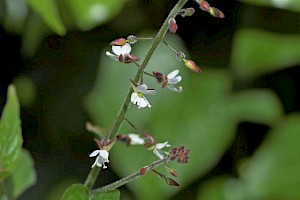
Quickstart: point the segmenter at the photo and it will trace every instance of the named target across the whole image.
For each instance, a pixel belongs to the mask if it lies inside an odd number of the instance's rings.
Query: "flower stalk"
[[[140,173],[140,169],[139,171],[132,174],[124,178],[112,183],[107,185],[103,187],[98,188],[91,191],[91,195],[95,195],[96,193],[103,192],[108,192],[116,189],[136,179],[137,178],[142,176],[146,174],[146,172],[143,174]],[[156,161],[147,166],[143,167],[143,169],[147,169],[147,172],[154,169],[164,163],[168,161],[169,159],[167,156],[166,158],[159,160]]]

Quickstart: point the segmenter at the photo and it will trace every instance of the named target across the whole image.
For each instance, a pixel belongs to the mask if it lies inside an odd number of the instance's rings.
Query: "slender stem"
[[[114,190],[130,182],[139,177],[144,176],[140,174],[140,171],[138,171],[124,178],[110,184],[100,188],[92,190],[91,193],[91,194],[95,194],[99,192],[106,192]],[[159,160],[156,161],[147,166],[144,167],[144,169],[147,169],[147,172],[152,170],[164,163],[169,159],[167,156],[166,158]]]
[[[128,120],[128,118],[123,119],[133,128],[137,131],[138,130],[133,123]]]
[[[164,40],[163,39],[163,43],[169,48],[176,54],[178,54],[178,52],[172,47]]]
[[[158,33],[152,42],[152,43],[142,63],[138,69],[134,79],[135,83],[139,81],[143,75],[145,69],[149,61],[157,47],[163,40],[166,33],[169,25],[168,22],[171,18],[175,18],[178,13],[188,0],[179,0],[172,10],[171,11],[168,16],[165,20]],[[113,123],[112,127],[106,137],[108,139],[112,137],[115,137],[124,120],[125,116],[126,113],[129,107],[130,102],[130,98],[133,91],[133,90],[130,85],[129,88],[122,105]],[[101,169],[95,170],[98,168],[92,168],[90,171],[85,183],[86,186],[90,186],[87,188],[92,188],[93,185],[97,177],[100,170]]]
[[[95,167],[92,168],[89,173],[85,181],[84,186],[85,186],[90,190],[93,186],[99,173],[101,170],[101,168],[95,166]]]

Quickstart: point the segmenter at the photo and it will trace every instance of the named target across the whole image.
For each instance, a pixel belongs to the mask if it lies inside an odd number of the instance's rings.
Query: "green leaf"
[[[0,180],[5,178],[13,172],[17,166],[21,156],[22,137],[21,132],[21,127],[20,123],[21,123],[19,115],[19,104],[14,86],[10,85],[8,88],[7,101],[2,113],[0,124]]]
[[[297,12],[300,12],[300,1],[296,0],[238,0],[244,3],[247,3],[255,5],[264,6],[268,6],[277,8],[284,9]]]
[[[265,140],[256,151],[253,156],[239,165],[240,176],[238,179],[234,178],[220,178],[209,182],[199,190],[199,200],[221,199],[236,200],[263,199],[263,200],[284,199],[300,199],[300,193],[299,189],[300,181],[300,173],[299,175],[300,163],[299,157],[300,149],[299,143],[300,137],[300,114],[293,114],[281,119],[278,124],[272,128]]]
[[[92,199],[93,200],[119,200],[120,198],[120,194],[119,190],[113,190],[115,191],[99,193],[95,195]]]
[[[167,141],[174,147],[183,145],[191,150],[189,163],[182,165],[171,163],[172,167],[176,169],[178,176],[175,181],[182,185],[186,185],[192,182],[215,166],[235,137],[235,129],[240,120],[249,119],[257,122],[271,124],[275,122],[282,114],[280,102],[275,95],[264,91],[255,93],[251,92],[238,95],[232,95],[232,75],[225,71],[209,70],[203,69],[202,75],[196,74],[188,70],[183,63],[177,61],[174,55],[163,44],[158,48],[145,71],[157,71],[167,74],[175,69],[180,69],[180,74],[182,78],[183,94],[174,93],[167,89],[161,89],[160,85],[152,78],[145,76],[145,81],[149,87],[158,89],[157,96],[147,96],[152,108],[138,109],[135,105],[131,105],[127,117],[138,128],[153,135],[159,143]],[[112,125],[112,121],[118,110],[129,87],[129,79],[135,74],[136,66],[121,64],[103,56],[100,64],[102,68],[94,87],[86,102],[86,106],[94,121],[103,127]],[[128,147],[121,144],[115,145],[110,154],[111,156],[109,167],[113,167],[121,177],[125,176],[138,170],[157,159],[153,153],[142,146]],[[139,199],[165,199],[181,189],[168,186],[154,174],[149,174],[128,184],[129,187]],[[253,104],[242,104],[243,96],[250,96],[258,94],[258,97],[251,97],[259,107],[269,104],[262,110],[256,109],[250,114],[245,111],[253,109]],[[147,52],[148,44],[138,42],[133,47],[133,53],[143,59],[143,53]],[[175,44],[174,48],[185,51],[182,42],[175,36],[167,38],[168,43]],[[136,132],[130,126],[125,123],[120,133]],[[238,104],[235,108],[233,102]]]
[[[238,77],[243,78],[254,78],[261,75],[272,72],[292,66],[297,64],[300,62],[300,58],[299,54],[300,50],[300,35],[293,35],[274,33],[259,30],[249,29],[242,29],[235,34],[232,53],[232,66],[236,72]]]
[[[34,10],[40,15],[43,20],[53,31],[62,36],[66,34],[66,30],[64,25],[62,21],[58,10],[57,5],[55,0],[28,0],[29,5],[31,6],[33,10]]]
[[[8,181],[9,187],[6,188],[9,188],[12,200],[13,199],[17,199],[25,190],[33,185],[36,181],[36,172],[35,172],[33,160],[30,154],[27,150],[23,149],[20,161],[17,167],[10,177],[9,176]]]
[[[299,143],[300,139],[300,117],[299,113],[294,115],[290,115],[280,121],[279,124],[274,127],[264,142],[255,153],[251,160],[247,162],[245,167],[241,171],[241,179],[245,186],[245,195],[251,199],[300,199],[300,192],[299,188],[300,182],[300,175],[299,171],[300,167],[300,161],[299,157],[300,151],[300,147]]]
[[[80,0],[65,0],[65,1],[73,16],[78,27],[82,30],[89,30],[106,22],[111,19],[117,14],[121,11],[126,2],[126,0],[87,0],[84,1]]]
[[[74,184],[71,186],[65,191],[61,200],[75,200],[73,199],[80,200],[87,200],[89,199],[88,194],[88,188],[81,184]]]

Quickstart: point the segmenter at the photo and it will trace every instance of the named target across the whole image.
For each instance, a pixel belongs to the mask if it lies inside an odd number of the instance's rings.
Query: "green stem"
[[[116,189],[130,182],[139,177],[144,176],[140,174],[140,171],[138,171],[124,178],[110,184],[100,188],[92,190],[91,193],[92,195],[101,192],[108,192]],[[148,170],[147,171],[147,172],[152,170],[169,160],[169,159],[167,156],[166,158],[159,160],[156,161],[147,166],[143,167]]]
[[[168,26],[169,26],[168,22],[171,18],[175,18],[176,16],[187,1],[188,0],[179,0],[172,10],[171,11],[168,16],[165,20],[158,33],[152,42],[152,43],[146,55],[135,76],[134,81],[137,82],[140,80],[143,75],[143,73],[149,61],[157,47],[163,40],[167,31],[168,31]],[[115,137],[124,120],[125,116],[126,113],[129,107],[131,94],[132,94],[133,90],[130,85],[127,93],[122,105],[113,123],[112,127],[106,137],[107,138]],[[92,168],[90,171],[88,176],[85,182],[85,185],[90,189],[93,185],[97,177],[100,170],[100,169],[96,170],[96,168]]]
[[[101,170],[102,169],[96,166],[92,168],[89,173],[85,181],[84,186],[85,186],[90,190],[93,186],[99,173]]]
[[[151,45],[146,55],[135,76],[134,81],[138,82],[142,76],[145,69],[149,61],[157,47],[163,40],[167,31],[169,26],[168,22],[171,18],[175,18],[178,13],[187,1],[188,0],[179,0],[167,17],[164,22],[154,40],[153,40]],[[117,133],[123,122],[126,113],[130,103],[131,92],[132,94],[133,90],[130,86],[124,101],[113,123],[113,125],[110,131],[107,136],[108,139],[112,136],[114,137]]]
[[[2,181],[0,181],[0,199],[3,200],[8,200],[8,198],[5,191],[4,182]]]

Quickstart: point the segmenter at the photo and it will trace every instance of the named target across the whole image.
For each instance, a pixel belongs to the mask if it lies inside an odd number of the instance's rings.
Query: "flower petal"
[[[115,61],[119,61],[119,57],[118,56],[107,51],[106,50],[106,55],[111,59]]]
[[[162,151],[157,150],[159,149],[154,149],[153,152],[159,159],[163,159],[164,157],[163,153],[162,152]]]
[[[143,96],[143,97],[138,100],[137,104],[139,108],[144,108],[148,106],[148,107],[152,107],[151,106],[147,99]]]
[[[147,89],[145,93],[146,94],[155,95],[157,93],[155,89]]]
[[[182,77],[181,76],[177,76],[177,77],[172,78],[168,80],[169,84],[175,84],[179,83],[182,79]]]
[[[128,136],[130,139],[130,145],[143,145],[145,142],[143,138],[142,138],[137,134],[128,134]]]
[[[161,143],[157,143],[156,145],[156,149],[161,149],[165,147],[169,147],[172,145],[168,144],[168,140],[167,142]]]
[[[112,49],[113,53],[119,56],[121,53],[122,55],[122,46],[112,46]]]
[[[179,72],[178,68],[177,70],[175,70],[171,72],[167,75],[167,78],[170,79],[174,78],[176,75],[177,77],[177,75]]]
[[[142,85],[137,86],[138,91],[143,92],[141,93],[146,94],[148,87],[146,84],[142,84]]]
[[[131,95],[131,102],[134,104],[136,104],[140,98],[136,92],[133,92]]]
[[[128,43],[126,43],[126,44],[122,46],[122,54],[129,54],[130,53],[132,49],[130,44]]]
[[[89,156],[89,157],[93,157],[97,156],[100,152],[100,150],[96,150],[92,152]]]
[[[105,160],[107,160],[108,162],[109,152],[106,150],[100,150],[99,155],[100,156]]]
[[[172,86],[174,85],[170,85],[168,86],[167,87],[167,88],[174,92],[176,92],[181,93],[182,91],[182,86],[176,87]]]

